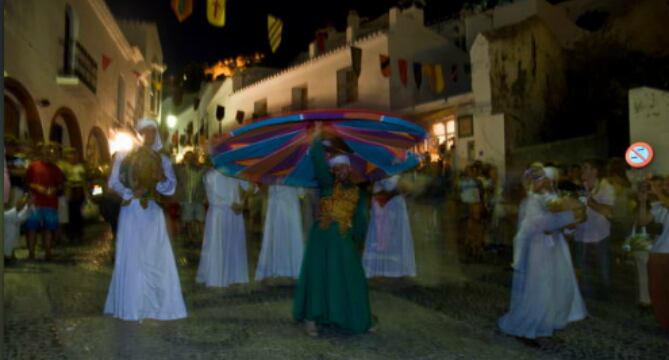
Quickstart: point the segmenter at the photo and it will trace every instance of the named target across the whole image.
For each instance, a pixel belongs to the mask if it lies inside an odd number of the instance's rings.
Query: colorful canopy
[[[273,118],[262,119],[254,123],[240,128],[215,140],[210,149],[211,158],[215,167],[224,174],[262,184],[278,184],[303,187],[317,187],[312,161],[308,150],[314,139],[315,122],[322,121],[322,133],[327,137],[341,140],[351,151],[350,157],[355,182],[375,181],[411,169],[419,163],[418,156],[410,149],[426,138],[426,131],[419,126],[389,114],[359,110],[334,109],[336,110],[319,110],[288,114]]]

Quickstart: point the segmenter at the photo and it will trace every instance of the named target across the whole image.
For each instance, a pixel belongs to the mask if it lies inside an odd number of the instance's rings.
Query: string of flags
[[[172,0],[171,5],[172,9],[176,16],[178,21],[182,22],[192,15],[193,9],[193,0]]]
[[[427,63],[413,62],[412,67],[413,76],[416,88],[420,89],[424,79],[426,79],[432,91],[438,94],[442,93],[446,88],[446,79],[452,83],[457,83],[459,78],[458,75],[458,64],[452,64],[447,75],[443,65]],[[404,87],[408,86],[409,61],[405,59],[397,59],[397,68],[400,82]],[[392,74],[392,63],[390,57],[383,54],[379,54],[380,70],[383,77],[389,78]]]

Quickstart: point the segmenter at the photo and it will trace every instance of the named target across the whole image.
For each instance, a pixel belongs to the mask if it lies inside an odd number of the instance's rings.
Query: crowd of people
[[[41,238],[46,260],[52,259],[52,247],[59,243],[81,244],[83,237],[82,231],[84,222],[82,209],[90,197],[88,189],[89,183],[95,176],[95,170],[83,163],[76,149],[71,147],[63,147],[53,142],[42,142],[33,146],[9,136],[5,140],[8,193],[5,199],[5,234],[4,253],[6,263],[10,264],[16,260],[15,253],[21,234],[25,234],[29,254],[28,258],[32,260],[36,258],[37,237]]]
[[[156,121],[145,118],[137,125],[143,144],[129,153],[115,153],[107,182],[99,180],[108,174],[92,175],[73,149],[60,149],[52,143],[39,144],[39,152],[28,152],[11,142],[6,142],[11,190],[5,210],[5,257],[10,260],[20,232],[26,233],[30,259],[34,259],[37,235],[41,232],[46,259],[50,259],[52,243],[64,234],[71,244],[81,244],[82,207],[88,200],[97,202],[102,217],[111,224],[115,242],[114,270],[104,312],[124,320],[177,319],[187,316],[172,246],[182,240],[181,246],[202,248],[195,281],[209,287],[226,287],[249,283],[247,243],[248,226],[262,233],[261,251],[254,272],[256,282],[274,278],[292,279],[296,286],[292,317],[305,323],[307,334],[317,337],[320,326],[335,325],[357,334],[373,330],[375,321],[368,298],[367,279],[375,277],[414,277],[417,273],[409,209],[415,200],[433,203],[455,202],[456,242],[461,263],[485,263],[491,254],[504,259],[505,249],[513,275],[509,312],[499,319],[500,331],[533,343],[587,316],[586,299],[611,297],[612,254],[632,253],[638,267],[639,305],[649,308],[653,286],[667,288],[664,283],[654,284],[646,269],[666,271],[665,259],[651,254],[669,254],[669,179],[658,176],[631,182],[624,159],[592,160],[567,166],[551,162],[529,164],[516,188],[502,182],[495,165],[474,161],[457,174],[453,162],[442,159],[432,163],[427,157],[417,170],[366,185],[352,184],[349,157],[326,145],[318,131],[310,150],[318,180],[318,190],[276,185],[266,186],[227,176],[215,169],[206,155],[187,151],[179,164],[164,150]],[[140,150],[159,160],[143,178],[147,186],[131,181],[133,163],[141,163]],[[436,209],[428,225],[440,225]],[[101,194],[91,195],[89,189],[95,185],[102,187]],[[70,223],[61,233],[61,223]]]

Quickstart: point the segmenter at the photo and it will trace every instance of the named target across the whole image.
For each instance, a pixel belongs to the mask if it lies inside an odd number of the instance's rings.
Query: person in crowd
[[[202,235],[202,230],[205,217],[205,210],[204,206],[205,194],[203,178],[204,176],[204,171],[197,163],[197,158],[194,152],[189,151],[184,154],[183,163],[179,168],[178,175],[179,184],[181,188],[180,195],[181,224],[184,225],[187,242],[198,242]]]
[[[25,184],[25,178],[27,169],[29,162],[26,157],[26,154],[22,152],[21,143],[13,136],[10,135],[5,137],[6,155],[6,161],[5,165],[7,169],[9,177],[10,191],[7,198],[11,204],[15,204],[28,190]]]
[[[49,261],[52,257],[52,244],[59,226],[59,195],[64,191],[65,176],[55,163],[57,159],[57,145],[49,142],[39,145],[41,155],[39,159],[32,161],[27,170],[25,182],[30,190],[31,196],[34,201],[35,208],[26,222],[28,249],[29,247],[29,259],[34,261],[37,233],[42,232],[43,245],[45,252],[45,259]]]
[[[20,234],[20,228],[22,223],[26,221],[31,211],[29,204],[30,198],[26,193],[23,198],[18,200],[15,205],[8,203],[10,202],[5,203],[4,220],[4,253],[5,263],[9,264],[15,261],[16,259],[14,251],[17,246]]]
[[[170,196],[175,192],[176,180],[169,157],[162,153],[162,142],[158,132],[158,125],[156,120],[145,118],[137,123],[136,128],[142,139],[141,147],[127,154],[117,154],[109,180],[109,187],[120,195],[123,200],[118,222],[115,263],[104,309],[104,313],[123,320],[140,321],[144,319],[171,320],[185,318],[187,314],[175,260],[166,225],[164,212],[157,203],[159,195]],[[150,176],[152,181],[134,181],[141,176],[142,180]],[[155,189],[146,188],[147,183],[155,183]],[[158,158],[159,165],[154,159]]]
[[[118,221],[122,200],[118,193],[109,188],[106,179],[110,178],[110,168],[101,174],[102,178],[98,180],[98,184],[102,189],[102,194],[91,197],[99,204],[100,212],[105,222],[109,224],[113,237],[116,238],[117,233]],[[119,153],[113,153],[111,161],[113,165],[116,161]]]
[[[462,261],[468,262],[479,260],[483,253],[484,231],[483,220],[484,222],[483,193],[482,185],[479,179],[480,175],[480,166],[476,164],[472,164],[465,169],[465,174],[461,178],[459,183],[461,207],[462,208],[459,235],[459,247]]]
[[[298,279],[304,250],[304,238],[301,213],[300,198],[303,194],[303,189],[279,185],[270,185],[268,191],[269,198],[260,254],[255,274],[255,280],[260,281],[266,278],[277,277],[284,277]]]
[[[378,277],[416,277],[416,266],[412,233],[405,199],[399,188],[400,175],[395,175],[389,178],[374,182],[371,215],[367,233],[363,258],[363,264],[367,278]]]
[[[199,266],[197,271],[196,282],[201,283],[208,287],[227,287],[234,284],[244,284],[249,282],[246,240],[246,231],[244,215],[244,206],[249,195],[253,191],[252,185],[247,182],[224,175],[217,170],[212,168],[204,175],[204,183],[209,206],[206,217],[204,235]]]
[[[352,169],[348,155],[332,153],[331,158],[327,159],[321,135],[321,124],[317,123],[314,130],[314,140],[310,150],[320,192],[320,210],[318,218],[311,231],[304,255],[300,276],[294,293],[293,318],[297,321],[304,321],[307,333],[311,336],[319,336],[318,326],[333,325],[356,334],[365,333],[372,328],[372,318],[367,283],[358,248],[364,242],[367,226],[365,217],[368,205],[367,198],[360,188],[351,182]]]
[[[619,244],[623,242],[627,234],[634,224],[635,217],[634,210],[634,202],[631,183],[627,175],[628,168],[623,158],[611,158],[607,165],[607,174],[606,179],[614,190],[615,200],[612,211],[611,218],[611,236],[614,243]]]
[[[582,169],[582,180],[585,191],[582,201],[587,205],[587,220],[578,226],[575,236],[579,261],[583,276],[581,284],[584,295],[605,297],[608,295],[606,291],[610,284],[610,250],[611,218],[615,201],[615,190],[604,177],[606,173],[604,163],[599,160],[589,160],[584,163]],[[595,261],[599,269],[599,292],[595,295]]]
[[[554,192],[552,180],[556,180],[555,172],[546,173],[542,167],[536,166],[527,170],[526,177],[531,184],[526,203],[525,210],[518,228],[515,242],[523,245],[518,260],[514,267],[510,307],[508,312],[498,322],[499,327],[503,333],[517,337],[533,345],[540,345],[539,338],[551,337],[555,331],[565,328],[568,323],[584,319],[587,313],[576,282],[568,247],[562,234],[562,230],[577,223],[585,218],[585,209],[576,199],[570,198],[559,199]]]
[[[640,227],[644,227],[653,222],[662,225],[662,231],[654,242],[650,251],[651,254],[669,254],[669,177],[654,176],[650,179],[641,185],[637,196],[639,202],[637,218],[637,222]],[[640,274],[640,303],[643,307],[651,305],[648,280],[647,265],[649,258],[649,254],[645,254],[644,258],[639,265],[641,269]],[[664,290],[665,294],[669,294],[669,286],[666,286],[666,277],[664,273],[655,284]],[[669,301],[669,295],[665,298]]]
[[[76,244],[82,242],[82,237],[83,219],[81,213],[81,208],[86,198],[86,170],[80,159],[76,149],[69,147],[63,150],[64,160],[59,166],[65,175],[66,183],[66,188],[65,193],[67,201],[67,208],[69,222],[67,229],[67,236],[70,242]]]

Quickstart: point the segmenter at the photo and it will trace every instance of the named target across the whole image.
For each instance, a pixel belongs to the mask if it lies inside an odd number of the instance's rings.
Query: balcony
[[[64,64],[61,68],[60,73],[57,78],[58,85],[71,86],[78,88],[83,85],[95,95],[97,87],[97,72],[98,64],[90,54],[86,50],[80,42],[71,42],[68,47],[66,42],[61,41],[63,53],[62,57]]]

